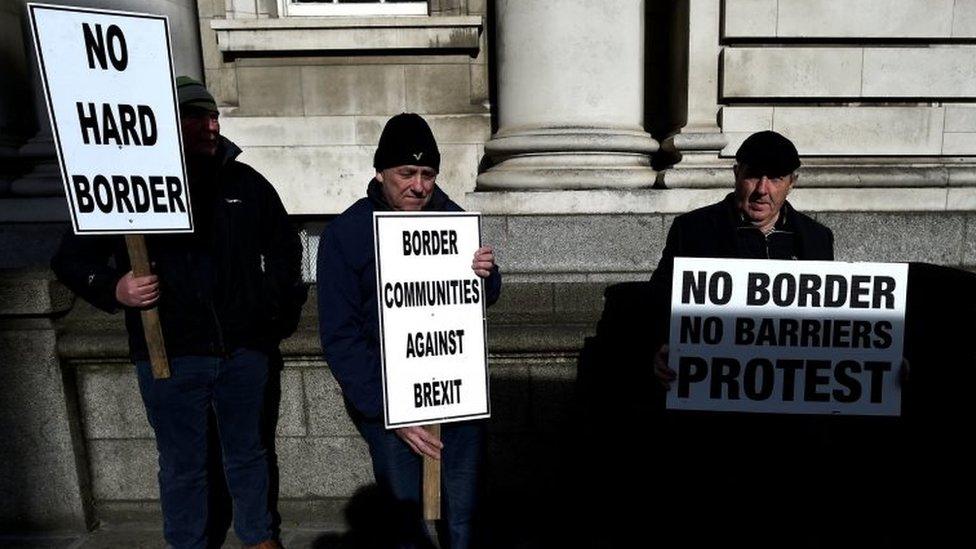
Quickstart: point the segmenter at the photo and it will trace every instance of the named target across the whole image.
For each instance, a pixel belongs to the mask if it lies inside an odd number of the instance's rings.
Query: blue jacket
[[[366,418],[377,418],[382,416],[382,385],[372,212],[392,210],[383,198],[380,183],[374,179],[367,188],[367,197],[360,199],[327,225],[320,238],[317,259],[317,282],[320,335],[325,358],[342,389],[347,405]],[[436,186],[424,211],[464,211]],[[496,265],[485,283],[487,305],[494,303],[500,295],[501,277]]]

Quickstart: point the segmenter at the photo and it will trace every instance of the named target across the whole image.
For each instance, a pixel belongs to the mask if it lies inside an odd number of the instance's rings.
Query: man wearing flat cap
[[[421,116],[406,112],[391,118],[384,127],[374,157],[375,176],[368,183],[365,196],[327,225],[319,242],[317,270],[320,334],[326,360],[342,390],[347,411],[369,447],[375,477],[388,512],[385,539],[376,546],[427,547],[431,544],[423,525],[420,502],[423,456],[442,460],[442,483],[446,537],[442,546],[454,549],[468,548],[477,537],[472,528],[476,510],[484,426],[483,420],[443,424],[440,440],[420,426],[386,430],[384,425],[376,278],[372,216],[374,211],[437,212],[462,211],[436,184],[441,157],[431,129]],[[485,245],[475,252],[471,267],[477,276],[484,278],[487,304],[493,304],[500,295],[501,280],[491,247]]]
[[[124,309],[129,345],[148,419],[154,431],[159,455],[159,483],[166,544],[177,549],[212,547],[216,540],[208,539],[208,422],[211,411],[216,419],[226,481],[233,501],[234,529],[246,548],[276,549],[269,498],[269,456],[262,439],[263,414],[270,361],[281,340],[294,332],[307,292],[301,276],[301,243],[273,186],[253,168],[236,160],[242,150],[220,134],[219,113],[214,99],[201,82],[182,76],[176,80],[182,136],[194,222],[193,234],[147,235],[146,244],[154,275],[134,277],[122,236],[66,236],[51,265],[61,282],[92,304],[110,313]],[[153,379],[139,311],[157,305],[172,377]]]
[[[796,182],[800,162],[797,150],[791,141],[777,132],[763,131],[749,136],[738,149],[734,166],[735,188],[724,200],[679,216],[673,222],[659,263],[651,278],[651,292],[653,323],[654,374],[666,388],[676,375],[667,367],[668,337],[670,321],[671,284],[674,257],[694,257],[799,260],[833,260],[833,234],[828,228],[794,209],[786,199]]]

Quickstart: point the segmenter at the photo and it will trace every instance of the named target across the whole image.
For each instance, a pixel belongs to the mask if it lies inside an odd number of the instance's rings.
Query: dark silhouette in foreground
[[[693,547],[708,545],[763,547],[913,547],[938,545],[940,540],[965,539],[963,507],[955,503],[971,492],[973,450],[966,439],[974,424],[970,397],[976,374],[976,274],[927,264],[910,264],[904,355],[912,366],[902,394],[902,417],[805,416],[671,412],[664,409],[664,393],[651,372],[651,350],[646,347],[649,298],[647,283],[623,283],[606,288],[604,312],[595,337],[588,339],[581,354],[578,384],[583,423],[580,439],[595,444],[580,444],[581,502],[589,502],[587,523],[597,525],[580,547]]]

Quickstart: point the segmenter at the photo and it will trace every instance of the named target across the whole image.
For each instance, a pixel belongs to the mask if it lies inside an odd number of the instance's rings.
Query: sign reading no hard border
[[[32,30],[74,229],[78,234],[192,232],[190,199],[186,182],[167,19],[160,16],[29,3]]]
[[[668,409],[815,414],[900,415],[899,371],[902,359],[907,275],[906,264],[676,258],[674,264],[669,365],[678,375],[667,396]]]
[[[378,213],[374,214],[374,226],[385,418],[387,428],[448,422],[489,417],[489,403],[484,282],[471,269],[472,257],[480,245],[480,215],[475,213]]]

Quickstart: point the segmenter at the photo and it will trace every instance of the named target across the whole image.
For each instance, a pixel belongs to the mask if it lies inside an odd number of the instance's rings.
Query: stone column
[[[41,270],[0,271],[0,386],[4,389],[0,402],[0,426],[4,436],[0,451],[0,531],[53,530],[81,532],[93,526],[90,491],[84,446],[81,435],[73,377],[62,371],[57,353],[55,329],[51,318],[61,315],[71,306],[73,297],[67,289],[53,280],[50,272]]]
[[[666,187],[702,187],[727,186],[730,182],[729,168],[732,162],[718,159],[720,152],[728,143],[718,124],[719,111],[718,84],[719,73],[721,9],[721,0],[683,0],[687,11],[687,84],[685,88],[687,107],[687,122],[680,131],[662,142],[662,148],[678,153],[682,160],[672,168],[662,172],[661,179]]]
[[[644,2],[639,0],[497,0],[496,5],[496,27],[499,130],[484,147],[494,166],[477,178],[478,191],[641,188],[653,186],[656,174],[650,166],[650,156],[659,146],[643,128],[644,72]]]
[[[0,7],[0,55],[3,59],[3,83],[0,87],[0,196],[6,195],[10,189],[10,183],[21,169],[16,153],[20,147],[32,133],[30,112],[31,96],[28,82],[27,55],[25,51],[22,29],[22,14],[25,7],[15,2],[1,2]]]

